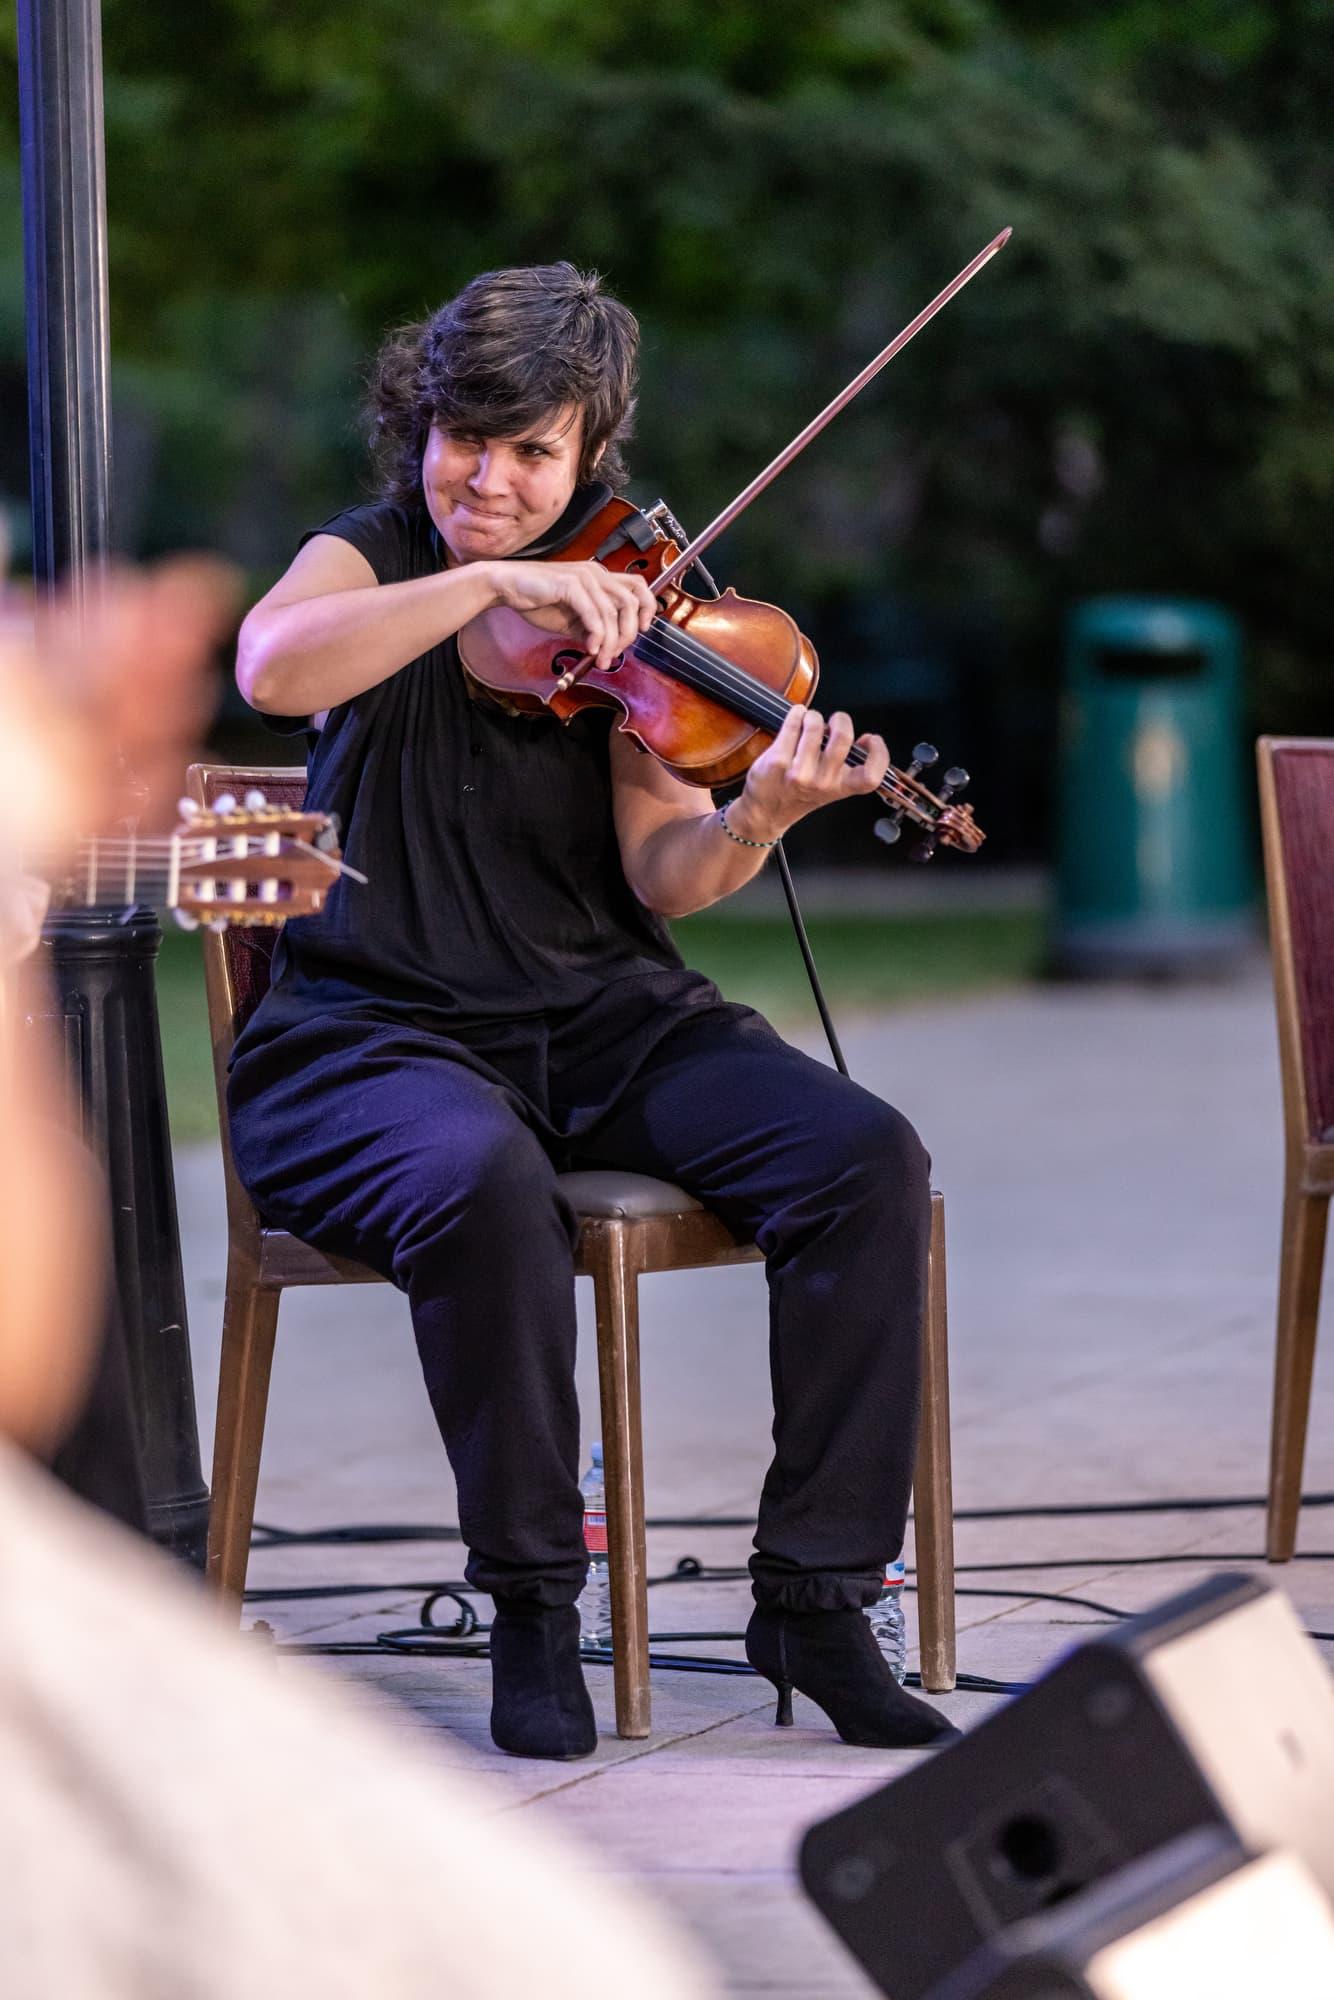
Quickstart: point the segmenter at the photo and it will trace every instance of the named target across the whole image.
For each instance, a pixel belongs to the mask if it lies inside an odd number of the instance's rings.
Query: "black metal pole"
[[[114,1291],[104,1359],[83,1424],[67,1449],[67,1475],[91,1498],[131,1519],[140,1503],[128,1490],[142,1477],[154,1537],[202,1567],[208,1500],[200,1466],[153,970],[162,935],[152,911],[60,911],[48,922],[43,947],[52,983],[51,1020],[68,1054],[88,1140],[104,1162],[111,1198]],[[34,570],[39,589],[50,590],[59,579],[81,593],[104,564],[110,543],[111,481],[107,251],[103,129],[100,0],[18,0],[19,63]]]
[[[19,65],[34,568],[39,585],[49,588],[66,572],[77,590],[87,570],[103,562],[110,540],[109,340],[100,17],[99,0],[18,0]]]

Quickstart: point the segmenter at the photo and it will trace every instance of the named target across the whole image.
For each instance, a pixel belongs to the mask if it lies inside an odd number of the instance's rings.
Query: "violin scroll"
[[[930,745],[918,744],[906,772],[891,765],[879,793],[892,801],[893,810],[876,821],[872,830],[883,843],[893,845],[901,838],[904,820],[923,831],[925,837],[913,851],[914,861],[927,862],[941,844],[966,853],[976,852],[986,837],[974,818],[971,806],[951,802],[970,780],[968,772],[956,765],[947,769],[938,794],[921,783],[917,773],[936,761],[938,755]]]

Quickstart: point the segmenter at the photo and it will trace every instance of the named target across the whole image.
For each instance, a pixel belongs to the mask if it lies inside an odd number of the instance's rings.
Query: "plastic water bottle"
[[[900,1559],[887,1564],[881,1594],[874,1604],[866,1607],[865,1612],[880,1650],[898,1682],[903,1683],[906,1671],[907,1638],[904,1605],[905,1563]]]
[[[611,1646],[610,1590],[602,1443],[594,1440],[591,1447],[591,1463],[579,1486],[584,1500],[584,1537],[589,1557],[589,1565],[583,1589],[578,1600],[581,1628],[581,1646],[586,1649]]]

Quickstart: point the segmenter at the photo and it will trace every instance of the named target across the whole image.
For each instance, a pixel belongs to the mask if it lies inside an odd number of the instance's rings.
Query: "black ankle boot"
[[[901,1688],[879,1650],[869,1624],[861,1610],[854,1608],[825,1612],[795,1613],[758,1606],[750,1618],[745,1641],[748,1661],[778,1689],[777,1725],[792,1724],[791,1697],[794,1687],[822,1707],[845,1743],[866,1747],[915,1747],[955,1740],[961,1734],[936,1711]]]
[[[548,1607],[529,1602],[496,1600],[490,1635],[493,1693],[490,1730],[497,1746],[512,1754],[534,1758],[573,1759],[590,1755],[596,1747],[597,1731],[592,1704],[584,1680],[579,1656],[580,1624],[576,1606]]]

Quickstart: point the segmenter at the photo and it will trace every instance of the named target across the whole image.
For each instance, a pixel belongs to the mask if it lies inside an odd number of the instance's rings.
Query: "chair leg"
[[[944,1213],[943,1196],[932,1192],[927,1305],[923,1335],[923,1402],[914,1483],[915,1543],[921,1674],[925,1690],[946,1693],[956,1685],[955,1589]]]
[[[207,1578],[225,1595],[240,1603],[245,1588],[280,1294],[278,1290],[261,1287],[229,1270],[225,1300],[207,1559]]]
[[[1292,1558],[1297,1534],[1326,1236],[1329,1196],[1304,1193],[1294,1171],[1290,1170],[1285,1188],[1282,1230],[1267,1529],[1268,1560],[1281,1563]]]
[[[638,1270],[631,1239],[635,1225],[609,1220],[586,1226],[582,1257],[594,1284],[611,1592],[614,1690],[617,1732],[622,1738],[644,1738],[650,1733],[651,1719],[639,1357]]]

